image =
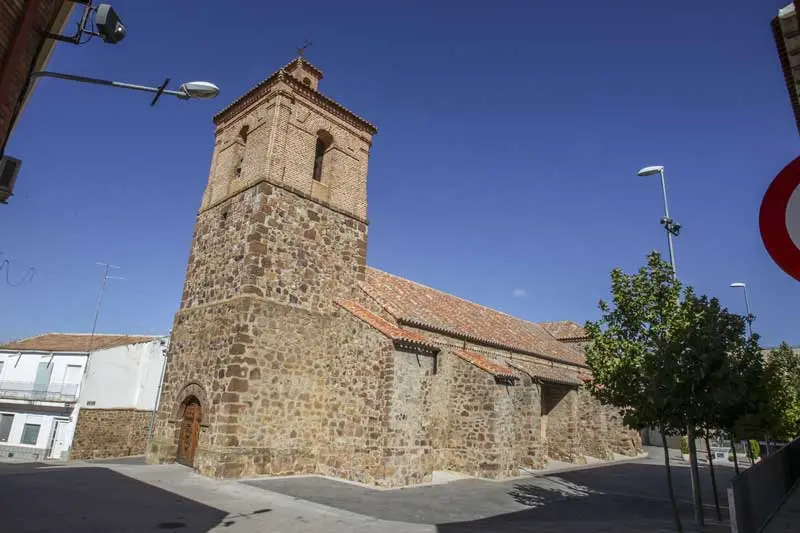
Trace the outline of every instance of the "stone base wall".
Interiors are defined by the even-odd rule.
[[[578,400],[580,447],[585,455],[601,459],[613,459],[614,454],[633,456],[643,452],[641,435],[624,424],[618,411],[611,406],[603,405],[586,390],[581,388],[578,392]]]
[[[85,407],[80,409],[77,421],[70,454],[70,460],[83,460],[109,458],[144,454],[146,450],[148,433],[152,417],[152,411],[131,409],[94,409]]]
[[[485,478],[499,479],[517,476],[520,468],[542,468],[548,458],[582,464],[586,455],[609,459],[612,453],[636,453],[635,434],[585,392],[568,387],[537,384],[521,371],[513,383],[498,383],[492,375],[457,356],[444,346],[438,355],[396,348],[390,340],[344,310],[328,314],[270,302],[258,296],[243,296],[229,301],[181,311],[176,319],[157,424],[148,455],[148,463],[174,462],[180,425],[180,405],[189,394],[199,399],[203,413],[194,466],[201,474],[220,479],[264,475],[322,474],[380,486],[400,486],[430,481],[434,470],[448,470]],[[546,425],[542,413],[542,393],[549,404]],[[505,359],[480,352],[503,365]]]

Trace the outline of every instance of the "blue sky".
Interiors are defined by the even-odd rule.
[[[16,288],[0,282],[0,340],[53,331],[84,332],[91,328],[101,272],[95,261],[114,263],[126,281],[110,281],[98,326],[100,332],[166,333],[178,307],[196,212],[206,183],[213,139],[212,115],[294,56],[296,47],[307,37],[315,42],[306,56],[326,73],[320,89],[379,127],[369,166],[369,264],[534,321],[596,318],[596,301],[608,295],[610,268],[637,269],[651,249],[666,249],[658,179],[634,176],[642,165],[665,164],[672,214],[684,227],[675,245],[679,276],[700,292],[717,296],[735,312],[744,312],[743,294],[727,287],[731,281],[747,281],[763,343],[800,342],[800,284],[783,274],[765,253],[756,221],[761,198],[772,177],[797,154],[798,136],[768,22],[786,0],[733,0],[726,2],[543,1],[445,2],[368,2],[154,1],[115,0],[113,4],[128,27],[127,39],[114,47],[95,40],[83,46],[59,45],[48,69],[156,86],[168,75],[174,82],[209,79],[223,88],[218,100],[185,102],[166,97],[153,109],[146,94],[44,79],[20,119],[6,152],[24,160],[15,195],[0,211],[3,228],[2,259],[10,259],[12,283],[31,265],[37,269],[35,279]]]

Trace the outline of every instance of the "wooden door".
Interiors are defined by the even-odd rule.
[[[193,465],[195,452],[199,436],[201,413],[201,407],[198,401],[194,397],[185,403],[179,436],[177,455],[176,461],[189,467]]]

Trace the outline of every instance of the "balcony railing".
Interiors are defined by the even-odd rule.
[[[73,402],[77,399],[78,384],[68,383],[59,383],[44,385],[36,384],[32,382],[0,381],[0,398],[7,399],[59,402]]]

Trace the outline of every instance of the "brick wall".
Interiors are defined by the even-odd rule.
[[[146,449],[148,432],[152,417],[152,411],[131,409],[102,409],[82,408],[79,413],[70,453],[70,460],[82,460],[119,457],[144,454]]]
[[[202,209],[207,209],[261,180],[286,186],[308,196],[312,196],[362,220],[366,219],[367,204],[366,184],[371,135],[326,111],[307,94],[294,92],[286,83],[276,82],[273,88],[258,103],[221,123],[217,129],[215,144],[208,184],[202,203]],[[320,130],[331,137],[332,141],[323,160],[321,182],[312,180],[317,137]],[[246,142],[242,142],[241,131],[247,131]],[[234,169],[241,163],[241,172],[237,175]]]
[[[16,104],[25,87],[27,76],[43,41],[40,31],[49,31],[64,3],[64,0],[3,0],[0,4],[0,146],[4,145]],[[19,48],[14,49],[23,15],[27,9],[32,9],[27,30],[23,33]]]

